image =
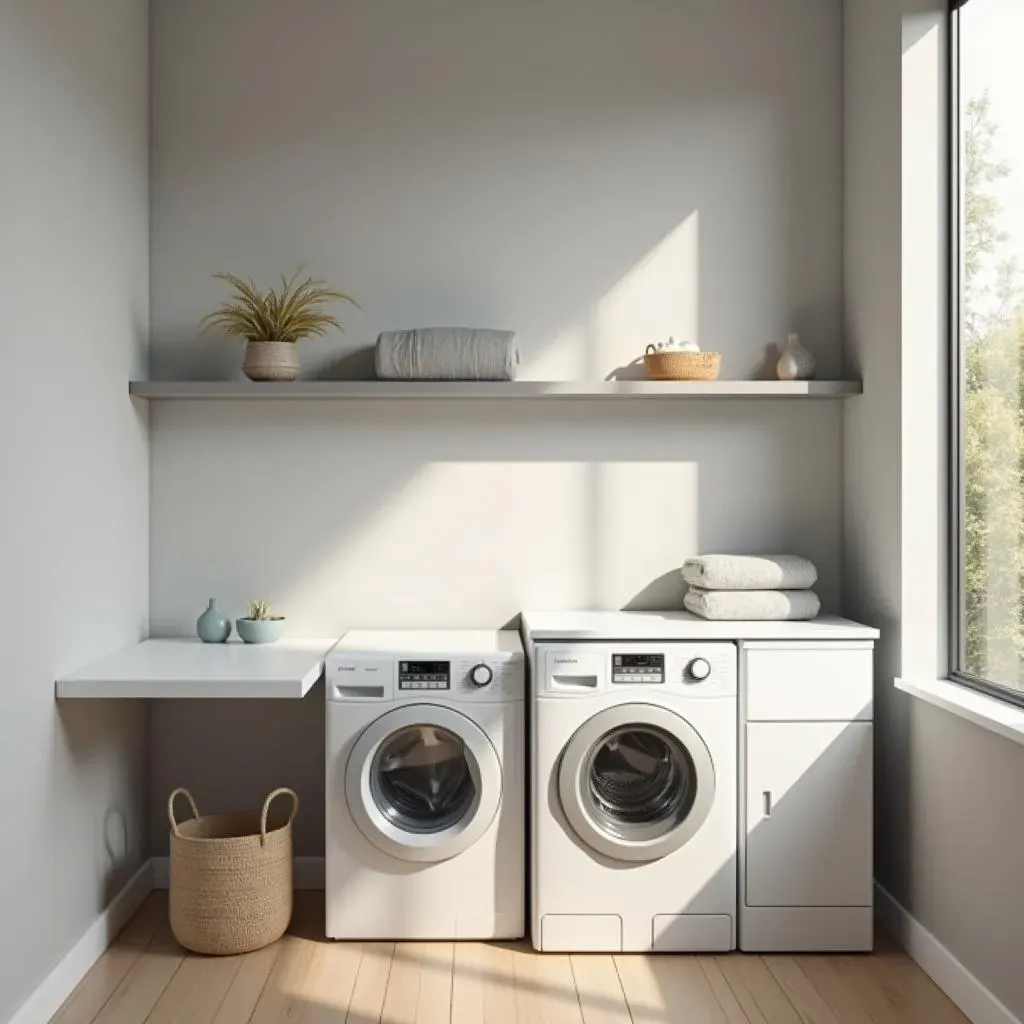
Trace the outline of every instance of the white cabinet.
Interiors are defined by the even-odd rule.
[[[871,720],[872,663],[871,644],[763,644],[742,646],[741,700],[741,869],[740,948],[752,951],[870,950],[873,932],[872,797],[873,726]]]
[[[746,893],[749,906],[863,906],[871,903],[872,819],[872,725],[861,722],[749,723],[746,728]]]

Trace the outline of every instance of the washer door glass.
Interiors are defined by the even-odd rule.
[[[587,787],[584,792],[592,818],[611,836],[630,841],[657,839],[672,831],[687,817],[693,805],[698,785],[693,761],[686,749],[677,739],[658,727],[629,725],[610,730],[592,748],[587,767]]]
[[[457,855],[478,840],[494,819],[501,804],[503,776],[495,747],[477,724],[453,708],[427,704],[407,704],[386,712],[372,722],[356,739],[346,759],[345,793],[349,812],[364,837],[380,850],[399,859],[416,862],[437,862]]]
[[[371,786],[376,805],[389,820],[406,831],[427,834],[439,833],[455,825],[469,813],[475,800],[476,790],[463,741],[454,733],[440,726],[423,724],[410,726],[396,732],[378,747],[371,770]]]
[[[563,812],[576,835],[592,849],[620,861],[646,861],[658,859],[683,846],[701,828],[714,802],[715,774],[711,757],[701,737],[684,718],[660,706],[641,704],[617,705],[598,713],[578,729],[563,752],[559,773],[559,791]]]

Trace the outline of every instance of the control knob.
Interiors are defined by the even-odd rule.
[[[686,670],[686,674],[689,679],[699,682],[706,680],[711,675],[711,664],[704,658],[695,658],[689,662]]]
[[[480,688],[487,686],[493,681],[493,671],[488,665],[481,663],[473,667],[470,672],[470,680],[473,686]]]

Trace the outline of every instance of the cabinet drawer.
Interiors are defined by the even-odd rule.
[[[811,646],[761,646],[744,649],[746,712],[748,721],[847,721],[872,719],[873,675],[873,656],[871,646],[832,648],[822,644]]]

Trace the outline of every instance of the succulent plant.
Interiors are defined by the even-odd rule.
[[[272,614],[272,606],[270,600],[261,599],[256,600],[252,600],[248,602],[248,613],[246,618],[253,620],[268,620],[280,617]]]
[[[322,279],[310,277],[300,280],[301,268],[291,278],[281,277],[280,286],[261,291],[251,278],[242,278],[229,273],[216,273],[214,277],[229,284],[234,292],[233,297],[200,321],[202,331],[218,330],[228,336],[254,341],[271,341],[293,343],[312,336],[324,336],[329,328],[343,330],[339,320],[322,308],[331,302],[345,302],[360,308],[354,299],[330,287]]]

